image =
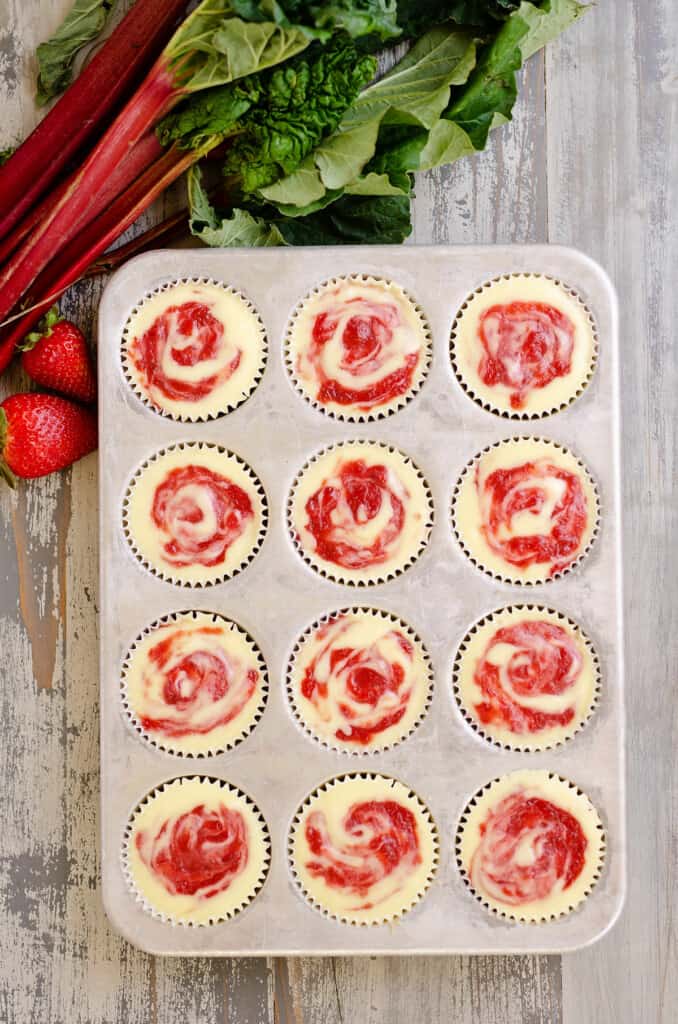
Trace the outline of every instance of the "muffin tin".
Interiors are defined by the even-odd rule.
[[[247,250],[166,250],[139,256],[116,273],[104,293],[99,312],[100,441],[102,864],[103,899],[112,924],[132,943],[152,953],[183,955],[318,955],[560,952],[579,948],[604,935],[621,911],[625,882],[617,309],[609,279],[594,262],[572,249],[544,246],[442,247],[409,246]],[[333,777],[356,771],[393,776],[417,794],[431,811],[439,842],[439,864],[428,893],[410,912],[391,924],[356,926],[322,915],[299,893],[287,856],[293,817],[308,795]],[[469,891],[456,861],[455,842],[461,815],[476,792],[501,775],[520,769],[546,769],[571,781],[591,799],[602,820],[607,848],[601,876],[589,898],[571,914],[549,922],[521,923],[489,913]],[[132,890],[124,871],[123,849],[130,816],[150,792],[177,777],[197,775],[224,780],[254,799],[270,831],[271,863],[267,879],[254,901],[230,920],[199,928],[172,924],[151,915]],[[567,445],[591,470],[600,495],[600,531],[586,557],[564,576],[527,587],[491,578],[472,564],[454,536],[450,515],[452,496],[461,473],[476,453],[500,440],[529,434]],[[502,274],[537,272],[549,275],[577,291],[595,320],[599,346],[597,370],[582,396],[559,413],[529,423],[486,411],[462,390],[450,361],[450,332],[458,310],[473,290]],[[600,664],[600,699],[592,719],[572,738],[550,750],[530,752],[503,749],[482,738],[462,717],[453,689],[456,652],[472,625],[498,608],[522,603],[546,606],[578,621],[593,644]],[[432,332],[432,363],[420,390],[404,408],[374,422],[340,422],[315,408],[296,391],[285,367],[283,345],[290,317],[302,298],[328,278],[355,273],[395,281],[419,304]],[[285,680],[295,644],[310,622],[355,604],[385,610],[408,622],[431,656],[435,685],[427,714],[410,736],[390,749],[358,757],[322,746],[301,729],[288,703]],[[145,627],[167,615],[195,609],[220,614],[236,622],[258,644],[266,664],[270,692],[262,717],[244,741],[224,753],[198,758],[171,754],[144,740],[125,711],[122,671],[128,650]],[[391,580],[358,588],[322,577],[301,558],[288,532],[288,499],[298,470],[320,449],[352,437],[392,445],[412,457],[434,496],[434,524],[428,544],[417,561]],[[190,588],[162,580],[137,561],[123,533],[122,504],[135,470],[158,450],[185,441],[217,443],[245,460],[260,479],[267,498],[268,522],[261,549],[240,574],[210,586]],[[202,277],[220,281],[244,293],[262,319],[268,340],[267,362],[260,384],[242,406],[215,420],[183,424],[153,411],[133,392],[123,372],[122,339],[127,318],[144,296],[170,281]]]

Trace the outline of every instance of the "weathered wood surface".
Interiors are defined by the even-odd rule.
[[[163,960],[145,956],[117,937],[107,925],[98,893],[97,809],[98,799],[96,459],[93,455],[65,474],[0,495],[0,622],[3,812],[0,833],[0,1021],[10,1024],[113,1024],[119,1022],[270,1024],[385,1024],[398,1021],[428,1024],[652,1024],[673,1021],[678,1000],[676,924],[677,715],[673,674],[678,634],[675,550],[678,545],[676,478],[678,362],[674,325],[678,320],[678,136],[678,8],[674,1],[601,0],[590,15],[528,68],[514,123],[498,133],[488,153],[418,182],[415,242],[553,241],[577,245],[604,263],[616,281],[622,304],[625,500],[630,860],[628,905],[618,926],[595,948],[569,957],[456,958],[300,961]],[[0,143],[4,146],[22,137],[35,122],[31,85],[33,47],[57,22],[70,0],[0,0]],[[91,324],[100,285],[97,281],[72,291],[67,309],[84,327]],[[17,370],[2,382],[3,394],[26,384]]]

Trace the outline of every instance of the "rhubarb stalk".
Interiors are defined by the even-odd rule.
[[[0,320],[6,319],[41,272],[60,250],[72,224],[83,225],[90,220],[99,194],[116,166],[145,133],[150,129],[182,98],[192,92],[228,82],[284,60],[308,46],[308,37],[301,29],[269,23],[246,23],[237,18],[229,18],[232,8],[230,0],[204,0],[176,32],[133,98],[125,107],[71,181],[48,215],[12,256],[0,276]]]
[[[104,252],[147,208],[164,190],[195,162],[205,155],[207,149],[185,152],[172,148],[150,168],[122,195],[110,205],[108,209],[86,225],[57,256],[37,279],[28,301],[31,308],[23,316],[6,326],[0,341],[0,373],[8,365],[16,347],[56,298],[81,277],[94,260]]]
[[[65,169],[86,141],[94,135],[123,97],[127,96],[165,46],[178,19],[187,5],[187,0],[136,0],[132,8],[69,88],[26,140],[0,169],[0,239],[10,231]]]

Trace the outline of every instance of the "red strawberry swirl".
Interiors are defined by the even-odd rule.
[[[322,878],[327,886],[345,890],[358,901],[352,910],[369,909],[390,898],[404,888],[413,872],[422,861],[416,819],[411,810],[394,800],[374,800],[353,804],[341,821],[341,837],[330,836],[325,815],[322,810],[311,811],[305,823],[305,835],[311,856],[304,866],[313,878]]]
[[[171,305],[157,317],[141,337],[135,337],[129,348],[130,357],[144,385],[151,395],[160,394],[163,398],[175,401],[198,402],[231,378],[240,364],[243,350],[233,340],[221,320],[216,318],[204,302],[188,301],[177,305]]]
[[[356,645],[352,638],[356,621],[349,616],[339,616],[316,632],[314,641],[318,648],[311,661],[306,665],[300,687],[302,696],[313,705],[319,728],[343,742],[365,747],[382,733],[400,722],[408,708],[415,680],[412,675],[414,648],[410,640],[397,628],[386,630],[372,642]]]
[[[222,804],[217,809],[207,809],[203,803],[191,810],[166,819],[155,834],[149,830],[139,830],[134,838],[140,858],[170,894],[180,896],[190,895],[208,899],[228,889],[233,881],[244,869],[248,861],[248,835],[246,821],[241,813]]]
[[[475,474],[481,513],[481,530],[489,547],[509,564],[525,569],[535,563],[550,563],[549,576],[561,571],[575,559],[581,547],[588,520],[586,500],[579,475],[554,464],[546,456],[505,469],[496,469],[481,481],[478,466]],[[551,524],[548,532],[522,534],[515,520],[526,515],[540,516]]]
[[[362,459],[343,461],[334,472],[308,500],[305,506],[307,517],[306,528],[315,540],[317,557],[348,569],[360,569],[378,565],[388,560],[396,552],[407,514],[406,507],[410,499],[410,494],[395,472],[382,464],[369,465]]]
[[[175,628],[165,634],[148,652],[141,676],[141,691],[134,704],[141,725],[148,732],[175,739],[193,735],[203,735],[228,724],[238,717],[255,692],[259,678],[259,670],[229,652],[227,631],[218,626]]]
[[[500,384],[511,389],[510,402],[513,409],[523,409],[526,397],[532,389],[539,389],[570,373],[575,337],[575,327],[570,318],[560,310],[546,303],[517,301],[507,304],[493,306],[483,312],[478,321],[478,334],[483,350],[478,366],[478,374],[483,383],[491,387]]]
[[[480,841],[471,859],[469,873],[471,883],[477,892],[505,905],[518,906],[544,900],[568,888],[578,877],[584,867],[588,841],[580,823],[573,814],[547,799],[532,795],[521,789],[508,795],[489,811],[480,828]]]
[[[576,700],[567,698],[580,676],[583,663],[582,655],[570,634],[557,624],[541,620],[526,620],[517,624],[497,629],[474,668],[474,682],[483,695],[483,701],[474,705],[480,723],[506,728],[516,734],[533,733],[559,726],[566,726],[575,718]],[[562,695],[565,702],[559,712],[540,709],[540,702]]]
[[[224,562],[229,548],[242,534],[254,516],[252,501],[245,491],[226,477],[204,466],[189,464],[169,471],[162,482],[156,487],[152,507],[152,520],[167,538],[163,546],[163,554],[166,561],[177,568],[194,565],[214,566]]]
[[[411,388],[415,371],[421,357],[421,339],[417,330],[404,319],[398,304],[383,297],[371,298],[366,294],[342,300],[338,298],[327,305],[323,311],[315,316],[310,335],[298,357],[296,369],[301,378],[313,380],[316,388],[315,399],[322,404],[354,405],[365,412],[398,398]]]

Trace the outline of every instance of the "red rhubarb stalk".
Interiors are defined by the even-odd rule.
[[[0,238],[4,237],[21,219],[68,165],[81,147],[106,121],[111,112],[138,82],[166,44],[178,19],[187,6],[187,0],[136,0],[130,11],[68,89],[26,140],[0,169]]]
[[[174,149],[169,150],[105,211],[85,226],[55,258],[37,279],[28,299],[31,308],[23,316],[6,326],[0,342],[0,373],[6,367],[13,355],[16,347],[56,298],[81,277],[93,261],[107,249],[144,211],[161,193],[193,163],[205,155],[206,150],[181,151]]]
[[[111,250],[98,258],[88,267],[83,276],[92,277],[110,273],[132,257],[158,245],[164,246],[188,234],[188,224],[189,210],[184,208],[138,235],[126,243]]]
[[[162,154],[163,149],[154,132],[148,132],[127,154],[123,160],[113,169],[106,183],[95,199],[94,207],[90,209],[90,218],[101,212],[131,183]],[[0,242],[0,265],[18,248],[19,244],[49,216],[53,208],[66,194],[73,182],[75,175],[71,175],[52,193],[35,206],[19,225]],[[61,241],[64,243],[85,225],[81,222],[73,221]]]
[[[135,95],[134,100],[128,104],[72,179],[51,212],[10,259],[0,275],[0,318],[4,319],[19,301],[40,272],[59,250],[74,223],[85,223],[112,171],[138,141],[170,108],[177,98],[178,92],[173,75],[161,57]]]

